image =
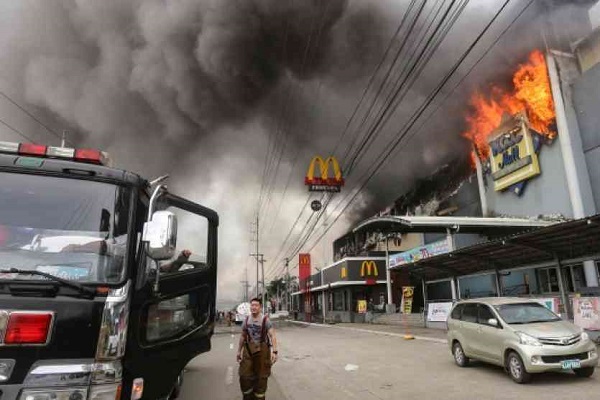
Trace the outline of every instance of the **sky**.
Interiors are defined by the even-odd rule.
[[[67,130],[69,140],[79,146],[96,147],[110,152],[117,167],[134,171],[149,179],[169,173],[169,190],[216,210],[220,214],[219,300],[239,300],[247,270],[251,280],[255,275],[253,232],[258,208],[260,252],[264,254],[267,281],[283,272],[283,258],[291,254],[305,227],[319,221],[302,251],[311,250],[314,265],[320,267],[332,262],[332,242],[357,221],[378,211],[410,188],[410,184],[469,149],[461,134],[468,94],[490,79],[504,79],[521,57],[539,44],[534,38],[515,41],[515,33],[500,37],[507,27],[514,33],[540,19],[537,7],[526,7],[528,2],[492,0],[462,1],[354,0],[111,0],[100,1],[84,0],[2,0],[0,4],[0,90],[57,133]],[[310,198],[303,181],[311,157],[332,154],[341,159],[347,184],[321,216],[305,206]],[[11,102],[0,95],[0,119],[33,141],[56,145],[61,141]],[[366,184],[364,180],[402,134],[413,116],[500,9],[502,13],[473,48],[455,74],[434,99],[432,110],[425,113]],[[426,64],[420,64],[418,55],[439,21],[449,21],[454,14],[457,18]],[[359,146],[397,82],[405,83],[375,134],[357,153]],[[26,140],[6,125],[0,125],[0,140]],[[349,198],[361,188],[348,208],[337,218]],[[354,153],[360,154],[355,163],[349,161]],[[191,234],[181,241],[188,245]]]

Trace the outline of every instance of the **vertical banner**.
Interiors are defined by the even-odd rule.
[[[412,313],[412,304],[414,295],[414,291],[415,287],[411,286],[403,286],[402,289],[402,303],[401,308],[403,313],[408,314]]]
[[[310,254],[306,253],[300,253],[299,256],[299,283],[301,292],[305,293],[304,297],[305,319],[306,322],[311,322],[311,318],[312,308],[310,292],[309,283],[311,272],[311,263]]]
[[[300,289],[303,291],[307,290],[308,283],[311,273],[311,259],[310,254],[306,253],[301,253],[303,254],[299,254],[299,279]]]

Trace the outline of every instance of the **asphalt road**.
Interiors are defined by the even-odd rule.
[[[274,367],[267,394],[268,400],[415,399],[545,399],[591,399],[600,397],[600,370],[591,378],[579,378],[571,373],[552,373],[536,376],[530,385],[514,384],[501,368],[478,363],[464,369],[456,367],[446,344],[422,340],[405,341],[401,338],[385,336],[339,328],[328,328],[311,326],[289,325],[277,329],[280,342],[280,360]],[[183,400],[202,399],[241,399],[237,378],[237,366],[235,362],[235,350],[238,338],[237,328],[233,338],[231,333],[214,335],[212,352],[200,356],[191,362],[186,373],[182,396]]]

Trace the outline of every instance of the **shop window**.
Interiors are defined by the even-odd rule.
[[[337,291],[333,293],[334,303],[334,311],[344,311],[344,292],[342,291]]]
[[[537,276],[536,277],[535,269],[525,269],[527,270],[522,270],[503,272],[500,273],[501,285],[504,296],[516,296],[536,294],[540,293]]]
[[[459,278],[460,294],[462,299],[485,297],[493,297],[497,295],[496,287],[495,274],[486,274],[477,276],[465,277]]]
[[[542,268],[537,270],[541,293],[556,293],[560,291],[558,279],[557,271],[555,267],[549,268]]]
[[[451,283],[448,279],[447,281],[443,281],[431,283],[427,283],[426,287],[427,295],[427,301],[442,300],[452,300],[452,290]]]

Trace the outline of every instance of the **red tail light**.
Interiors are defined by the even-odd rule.
[[[47,341],[52,318],[52,313],[32,313],[12,312],[10,315],[5,335],[4,344],[45,344]]]
[[[43,145],[41,145],[30,143],[21,143],[19,147],[19,154],[24,155],[41,156],[45,156],[47,147]]]

